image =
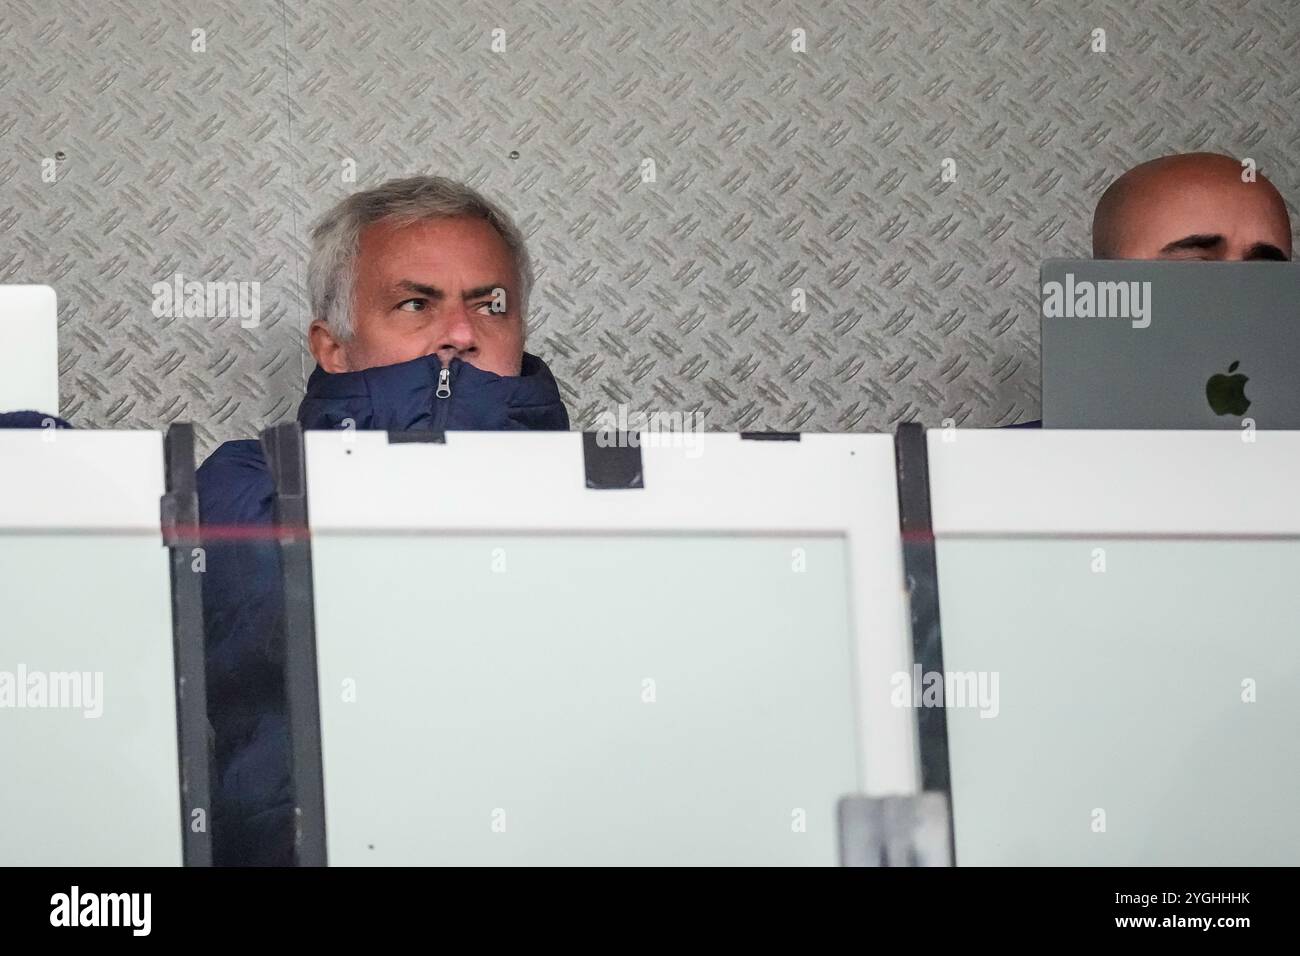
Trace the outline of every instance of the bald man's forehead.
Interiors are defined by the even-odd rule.
[[[1280,194],[1263,176],[1243,182],[1242,167],[1219,156],[1207,162],[1178,162],[1140,167],[1116,183],[1116,187],[1099,205],[1094,225],[1094,255],[1110,258],[1148,259],[1178,257],[1245,258],[1249,250],[1272,246],[1289,258],[1292,248],[1289,216]],[[1168,249],[1189,237],[1223,237],[1218,249],[1190,244],[1182,248]]]

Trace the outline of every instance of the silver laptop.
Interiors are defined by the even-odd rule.
[[[1193,429],[1237,428],[1300,429],[1300,263],[1258,262],[1050,261],[1042,265],[1040,294],[1043,427],[1056,428]]]

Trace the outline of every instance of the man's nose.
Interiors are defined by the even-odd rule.
[[[444,362],[461,355],[473,353],[476,349],[476,339],[472,313],[469,308],[462,306],[455,309],[447,318],[446,322],[439,327],[434,349]]]

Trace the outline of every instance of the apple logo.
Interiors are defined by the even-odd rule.
[[[1216,374],[1210,377],[1206,385],[1206,396],[1212,410],[1218,415],[1244,416],[1252,401],[1245,396],[1244,389],[1249,377],[1239,373],[1234,374],[1240,362],[1234,360],[1227,370],[1229,374]]]

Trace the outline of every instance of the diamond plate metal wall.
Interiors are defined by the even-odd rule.
[[[60,309],[60,386],[62,411],[79,426],[157,427],[174,420],[194,420],[205,447],[285,414],[303,378],[295,283],[303,252],[294,225],[284,61],[284,20],[278,5],[237,4],[222,12],[202,0],[177,3],[2,0],[0,24],[0,282],[47,282],[58,291]],[[179,273],[187,279],[261,281],[261,325],[245,330],[238,319],[156,318],[152,286]],[[206,53],[191,53],[193,28],[206,30]],[[43,178],[44,160],[54,160],[54,182]]]
[[[471,181],[513,210],[528,234],[541,273],[530,319],[530,347],[552,363],[579,426],[611,406],[703,412],[711,429],[882,430],[905,418],[990,425],[1036,417],[1039,406],[1035,280],[1042,257],[1087,254],[1092,204],[1112,177],[1140,160],[1168,152],[1206,148],[1254,158],[1294,204],[1298,195],[1300,23],[1292,0],[964,2],[687,0],[558,3],[523,0],[204,2],[0,0],[0,282],[50,282],[60,294],[62,408],[81,426],[149,426],[194,419],[205,448],[293,414],[311,360],[303,353],[305,238],[312,219],[341,195],[392,176],[428,170]],[[261,323],[244,329],[238,318],[155,318],[150,287],[178,273],[201,280],[261,282]],[[59,152],[56,182],[43,182],[41,161]],[[1089,50],[1095,28],[1106,30],[1107,53]],[[940,180],[945,158],[955,161],[956,182]],[[794,289],[806,294],[806,312],[793,309]]]

